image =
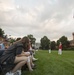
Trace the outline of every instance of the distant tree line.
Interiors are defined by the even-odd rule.
[[[69,48],[70,44],[70,43],[67,38],[66,36],[63,36],[56,41],[58,42],[52,41],[51,41],[46,37],[48,36],[43,36],[45,37],[41,38],[40,42],[41,40],[41,48],[43,49],[47,49],[52,48],[50,49],[54,50],[58,49],[59,43],[62,42],[63,48],[64,49],[65,49]]]
[[[70,42],[67,38],[66,36],[62,36],[55,42],[56,41],[51,41],[47,36],[43,36],[40,40],[40,49],[47,50],[50,48],[53,50],[59,49],[58,48],[60,42],[61,42],[63,46],[63,50],[74,49],[74,47],[70,47]],[[36,39],[32,34],[28,34],[30,35],[26,35],[30,38],[32,44],[34,45],[36,41]],[[4,34],[4,32],[5,31],[0,28],[0,37],[4,37],[5,32]],[[11,39],[12,40],[9,42],[14,42],[15,40],[16,39]],[[19,39],[21,38],[17,38],[17,40]]]

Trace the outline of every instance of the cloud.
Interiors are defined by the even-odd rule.
[[[38,1],[34,0],[29,1],[31,0],[0,0],[0,27],[4,30],[6,34],[18,37],[19,36],[24,36],[29,34],[33,34],[34,36],[37,40],[38,42],[43,36],[47,36],[50,40],[57,40],[62,36],[64,35],[71,39],[73,39],[70,37],[72,37],[71,35],[74,29],[73,30],[74,26],[74,21],[73,17],[74,9],[74,0],[66,0],[68,1],[60,0],[36,0]]]

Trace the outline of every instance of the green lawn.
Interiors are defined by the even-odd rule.
[[[36,52],[36,56],[34,57],[37,57],[39,60],[34,63],[37,65],[33,72],[29,72],[28,70],[24,71],[23,71],[22,75],[74,75],[74,51],[63,51],[63,54],[62,55],[58,55],[57,51],[52,51],[52,52],[50,55],[47,50],[45,51],[41,50]]]

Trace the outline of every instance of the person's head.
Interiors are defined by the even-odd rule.
[[[30,44],[29,38],[25,36],[25,37],[22,38],[21,41],[24,47],[24,50],[28,50],[29,48],[29,42]]]

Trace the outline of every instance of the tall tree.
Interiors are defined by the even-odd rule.
[[[35,44],[36,39],[35,38],[32,34],[28,35],[27,35],[31,41],[32,44]]]
[[[0,28],[0,37],[3,37],[4,35],[4,30],[3,32],[2,28]]]
[[[40,43],[41,41],[41,48],[44,49],[49,49],[50,40],[46,37],[48,36],[43,36],[45,37],[41,38]]]
[[[56,42],[55,41],[51,41],[51,49],[54,50],[56,49]]]
[[[57,39],[57,45],[59,45],[60,41],[62,43],[63,47],[63,49],[67,48],[69,46],[69,42],[66,36],[62,36],[58,41]]]

